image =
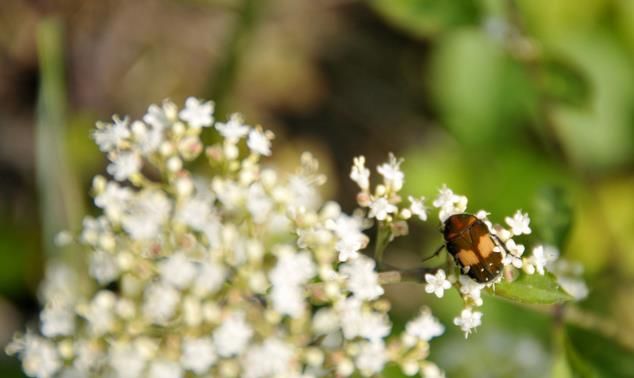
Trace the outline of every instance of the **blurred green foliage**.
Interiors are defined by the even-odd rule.
[[[406,191],[432,199],[442,183],[469,197],[469,210],[487,209],[498,223],[518,209],[530,212],[535,233],[526,242],[544,241],[559,247],[567,258],[583,262],[591,294],[580,308],[596,317],[585,329],[562,325],[550,310],[536,313],[490,296],[485,301],[483,328],[467,342],[451,323],[461,304],[456,296],[453,307],[426,298],[420,289],[408,287],[390,292],[395,302],[395,320],[406,319],[423,303],[429,304],[447,327],[447,336],[433,341],[431,357],[453,377],[634,376],[634,331],[634,77],[634,0],[457,0],[388,0],[315,2],[291,0],[158,1],[153,4],[67,1],[62,5],[39,6],[16,0],[8,0],[0,12],[0,83],[2,138],[0,226],[0,295],[10,299],[29,319],[34,317],[35,286],[41,275],[42,251],[50,236],[42,237],[42,224],[69,221],[58,215],[41,216],[46,206],[84,206],[91,176],[104,170],[100,155],[88,138],[93,122],[114,113],[141,116],[146,104],[168,97],[178,101],[188,95],[214,94],[224,113],[243,108],[247,119],[261,122],[277,131],[276,154],[283,165],[297,146],[310,146],[330,174],[329,190],[338,192],[341,203],[352,204],[353,190],[346,180],[351,156],[364,153],[371,163],[383,160],[389,150],[405,156]],[[386,258],[416,264],[443,242],[434,219],[426,226],[412,227],[410,241],[386,252]],[[52,137],[69,161],[39,159],[51,165],[48,181],[37,189],[32,156],[49,153],[35,149],[33,125],[52,123],[62,126]],[[38,55],[34,32],[49,13],[60,18],[64,49],[54,62]],[[0,359],[1,376],[18,376],[15,360]],[[42,101],[38,113],[34,93],[49,91],[49,107]],[[605,335],[605,329],[618,329],[624,340]],[[73,199],[58,202],[50,188]],[[13,147],[24,143],[27,152],[19,155]],[[48,31],[39,38],[54,41],[55,35]],[[389,369],[385,376],[400,376],[396,369]],[[38,148],[51,148],[45,137]],[[31,138],[20,142],[24,129]]]

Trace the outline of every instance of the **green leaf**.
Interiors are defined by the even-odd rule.
[[[630,346],[626,346],[607,336],[573,326],[566,326],[567,339],[566,352],[571,369],[575,372],[576,376],[583,377],[595,377],[597,376],[615,378],[626,377],[631,377],[634,370],[634,358],[632,358],[633,351]],[[630,330],[624,329],[622,334],[626,334]],[[571,354],[572,348],[574,345],[574,353]]]
[[[415,36],[425,38],[432,37],[439,33],[460,25],[475,24],[477,20],[478,9],[475,3],[470,0],[457,0],[453,1],[437,0],[375,0],[370,2],[372,7],[389,22],[395,26],[404,30]]]
[[[568,301],[574,299],[558,285],[556,277],[549,273],[543,275],[537,274],[530,275],[522,273],[519,278],[512,282],[503,282],[495,285],[494,289],[488,289],[490,293],[516,302],[534,304],[553,304]]]
[[[548,244],[554,245],[562,251],[565,242],[568,238],[571,228],[573,211],[569,200],[565,192],[562,188],[549,186],[541,189],[538,193],[535,199],[532,213],[534,227],[541,240]]]
[[[581,70],[572,63],[564,60],[551,59],[543,64],[543,68],[541,80],[541,88],[544,94],[550,99],[565,104],[580,107],[588,106],[590,102],[592,94],[592,88],[586,73]]]

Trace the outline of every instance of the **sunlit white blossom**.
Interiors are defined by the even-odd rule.
[[[109,358],[110,364],[116,376],[123,378],[135,378],[141,376],[141,373],[145,367],[147,359],[141,354],[133,344],[116,344],[111,350]]]
[[[173,316],[176,310],[176,306],[180,299],[179,291],[164,283],[156,283],[147,288],[145,294],[145,299],[143,305],[143,312],[145,316],[155,324],[164,324]]]
[[[164,360],[157,361],[153,361],[150,366],[148,374],[148,378],[183,378],[183,373],[182,369],[178,363],[170,361]]]
[[[217,122],[215,125],[216,128],[220,133],[225,138],[230,141],[236,141],[241,138],[245,137],[249,133],[250,127],[244,124],[242,118],[239,114],[232,114],[229,120],[225,123]]]
[[[259,345],[252,346],[246,353],[244,359],[245,372],[243,376],[247,378],[261,378],[277,376],[292,376],[293,369],[290,363],[293,356],[293,349],[287,344],[275,338],[269,338]]]
[[[49,337],[62,336],[67,336],[72,334],[75,329],[75,314],[73,306],[68,304],[51,302],[43,310],[40,315],[42,335]]]
[[[127,151],[125,152],[121,152],[114,154],[111,158],[111,163],[107,167],[107,172],[113,176],[115,180],[123,181],[138,173],[141,168],[142,163],[141,159],[137,153]]]
[[[427,209],[424,204],[424,197],[417,199],[412,196],[409,196],[408,198],[411,204],[410,207],[411,213],[417,216],[418,216],[421,221],[426,221],[428,217],[427,213]]]
[[[123,227],[130,235],[133,239],[150,239],[155,238],[160,228],[166,221],[171,211],[171,204],[164,194],[158,191],[149,189],[141,192],[136,195],[122,217],[122,223]]]
[[[425,280],[427,284],[425,286],[425,291],[428,293],[433,293],[439,298],[443,296],[445,290],[451,288],[451,282],[447,279],[445,271],[440,269],[434,274],[425,273]]]
[[[358,355],[356,358],[355,363],[357,367],[363,376],[371,376],[381,371],[387,361],[387,357],[384,343],[379,341],[367,342],[362,344]]]
[[[521,268],[523,264],[523,261],[521,257],[523,254],[525,249],[524,245],[515,243],[514,239],[508,239],[505,244],[506,249],[509,253],[506,254],[503,259],[503,263],[506,265],[511,264],[517,268]]]
[[[367,190],[369,187],[369,181],[370,171],[365,166],[365,156],[358,156],[360,157],[355,157],[353,161],[353,165],[350,174],[350,178],[363,190]]]
[[[106,215],[109,219],[118,220],[120,219],[123,212],[129,201],[133,195],[132,191],[128,188],[120,186],[118,183],[110,181],[105,185],[105,190],[97,195],[94,201],[95,205],[103,209]]]
[[[443,222],[450,216],[455,214],[462,213],[466,211],[468,201],[466,197],[454,194],[455,193],[444,184],[440,190],[439,188],[439,194],[436,199],[432,203],[434,207],[439,208],[439,219]]]
[[[226,357],[238,354],[242,352],[253,335],[253,331],[246,321],[244,313],[238,312],[232,314],[226,319],[222,323],[220,327],[213,332],[213,339],[217,353],[221,356]]]
[[[49,340],[27,332],[23,339],[18,339],[11,343],[7,348],[8,353],[19,353],[22,359],[22,366],[26,374],[33,377],[44,378],[53,377],[63,364],[54,343]]]
[[[402,162],[402,158],[401,160],[397,159],[394,155],[390,154],[389,161],[377,167],[378,173],[382,175],[384,179],[384,183],[394,191],[398,191],[402,188],[404,181],[404,173],[400,169],[400,165]]]
[[[460,275],[459,279],[460,287],[460,293],[465,297],[472,301],[476,306],[480,306],[484,303],[481,297],[481,291],[486,285],[477,282],[472,279],[468,276]]]
[[[177,288],[182,289],[189,285],[196,275],[197,269],[193,262],[183,253],[175,253],[167,258],[159,264],[159,269],[161,277],[163,281],[172,285]]]
[[[442,335],[444,333],[445,327],[436,318],[432,316],[431,311],[427,308],[423,309],[418,317],[409,321],[406,325],[406,330],[404,340],[407,345],[411,346],[418,340],[428,341],[435,337]]]
[[[197,339],[186,339],[183,344],[183,352],[181,358],[181,362],[184,368],[192,371],[197,374],[202,374],[209,370],[209,369],[217,360],[212,340],[209,338],[199,338]]]
[[[380,297],[384,292],[383,288],[379,285],[378,276],[374,269],[376,265],[374,261],[364,256],[359,256],[359,257],[348,262],[342,265],[340,272],[347,277],[346,283],[349,289],[357,299],[370,300]]]
[[[505,221],[511,228],[511,232],[515,235],[530,234],[531,230],[529,226],[530,222],[530,219],[527,213],[522,213],[519,209],[512,217],[506,217]]]
[[[186,101],[184,109],[179,113],[179,117],[183,120],[189,123],[190,126],[194,128],[198,128],[211,126],[213,122],[214,103],[210,101],[206,102],[202,102],[198,99],[190,96]]]
[[[459,327],[465,334],[465,338],[476,328],[481,325],[482,312],[474,311],[470,308],[465,308],[458,317],[454,318],[454,324]]]
[[[101,151],[106,152],[122,147],[123,143],[130,137],[130,131],[128,125],[128,119],[126,118],[121,119],[117,117],[113,118],[114,123],[106,123],[98,122],[97,127],[93,133],[93,137],[96,143],[99,147]]]
[[[265,133],[258,129],[250,130],[247,141],[247,145],[251,150],[251,151],[260,155],[268,156],[271,155],[271,142],[269,138]]]
[[[369,218],[375,218],[380,221],[386,220],[389,214],[395,213],[398,209],[394,204],[389,203],[387,199],[381,196],[370,204]]]

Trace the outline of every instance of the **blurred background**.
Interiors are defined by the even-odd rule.
[[[37,324],[37,286],[43,274],[45,260],[58,254],[52,243],[58,230],[78,228],[82,214],[94,212],[88,193],[92,176],[105,171],[104,159],[89,138],[94,122],[117,114],[140,118],[150,104],[169,98],[180,104],[191,95],[216,101],[216,119],[224,120],[232,112],[241,111],[249,123],[259,123],[275,131],[273,163],[286,165],[306,149],[316,154],[329,178],[323,196],[339,200],[349,212],[354,208],[355,189],[347,177],[352,157],[363,153],[373,167],[393,152],[405,158],[406,192],[433,198],[443,182],[470,199],[469,210],[487,209],[498,223],[519,208],[531,213],[534,233],[525,243],[542,240],[561,249],[563,257],[582,263],[590,291],[587,300],[564,308],[525,308],[490,297],[485,302],[483,326],[467,342],[450,321],[462,305],[454,292],[453,306],[441,306],[424,294],[421,285],[403,284],[387,291],[394,302],[394,319],[397,329],[424,304],[430,305],[447,327],[447,335],[432,342],[431,359],[447,371],[448,377],[634,377],[634,0],[373,0],[139,0],[135,1],[3,0],[0,9],[0,345],[5,345],[15,331]],[[389,248],[385,259],[396,266],[412,267],[442,243],[435,218],[426,225],[412,225],[410,235]],[[1,354],[1,377],[22,377],[17,360]],[[390,367],[385,376],[401,377],[397,369]]]

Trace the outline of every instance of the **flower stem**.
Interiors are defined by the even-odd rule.
[[[377,229],[377,233],[375,246],[374,257],[378,270],[382,269],[383,265],[383,257],[385,249],[391,240],[391,232],[389,226],[382,222],[379,222]]]

